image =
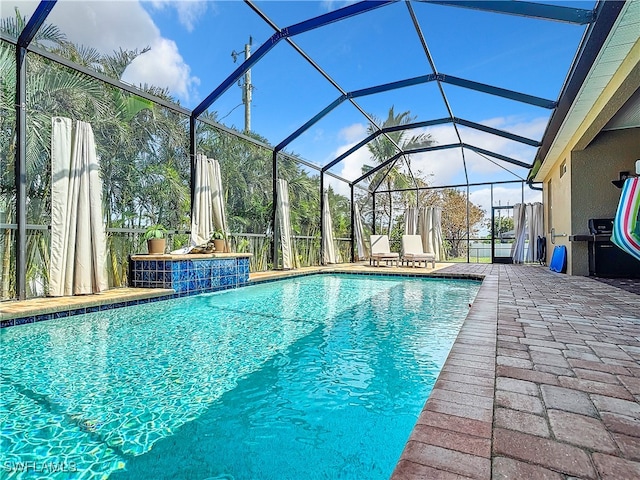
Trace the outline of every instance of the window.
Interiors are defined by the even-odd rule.
[[[562,163],[560,167],[560,178],[562,178],[566,172],[567,171],[566,158]]]

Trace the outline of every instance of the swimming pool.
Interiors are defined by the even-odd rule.
[[[2,379],[0,385],[0,478],[35,478],[46,473],[50,478],[183,479],[388,478],[391,473],[481,283],[473,281],[334,274],[305,276],[227,291],[153,303],[0,330]]]

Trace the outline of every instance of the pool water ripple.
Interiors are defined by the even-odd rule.
[[[53,473],[46,478],[182,479],[201,478],[330,478],[339,471],[341,478],[384,478],[388,477],[463,320],[479,286],[477,282],[404,279],[335,275],[304,277],[223,292],[100,312],[2,330],[0,401],[0,478],[39,478],[41,472],[7,468],[27,461],[71,465],[78,471]]]

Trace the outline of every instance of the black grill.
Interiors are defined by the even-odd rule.
[[[605,234],[611,234],[613,230],[613,219],[589,219],[588,223],[589,231],[592,235]]]

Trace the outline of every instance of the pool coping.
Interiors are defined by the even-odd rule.
[[[482,283],[457,336],[442,369],[409,437],[391,478],[397,480],[424,478],[474,478],[491,479],[492,446],[496,352],[497,346],[499,277],[497,273],[488,268]],[[455,474],[451,471],[452,463],[456,465]]]
[[[26,300],[27,307],[19,310],[11,311],[11,304],[3,305],[3,309],[0,315],[0,328],[5,328],[44,321],[117,308],[148,303],[172,297],[176,293],[170,289],[128,288],[112,289],[104,293],[91,295],[68,297],[50,297]],[[5,311],[8,306],[10,311]]]
[[[456,279],[482,280],[482,275],[441,273],[437,270],[413,271],[416,269],[402,269],[386,270],[382,268],[372,267],[355,271],[352,265],[334,265],[321,267],[312,267],[300,269],[263,272],[250,276],[249,281],[239,286],[220,286],[207,291],[177,292],[173,289],[155,288],[136,288],[132,287],[116,288],[100,293],[91,295],[35,298],[23,301],[13,301],[0,303],[0,328],[5,328],[100,311],[204,293],[209,293],[296,277],[326,273],[341,273],[355,275],[399,276],[412,277],[426,277]],[[363,268],[356,264],[355,268]]]

